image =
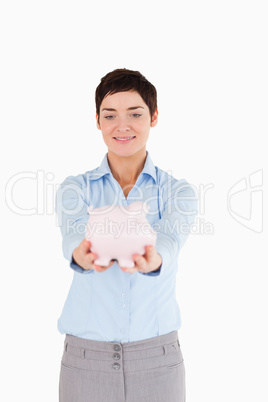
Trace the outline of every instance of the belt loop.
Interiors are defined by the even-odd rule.
[[[65,347],[65,352],[67,352],[68,344],[68,342],[66,342]]]
[[[80,349],[80,357],[83,359],[85,359],[85,349]]]
[[[165,345],[163,346],[164,354],[165,356],[167,353],[167,346]]]

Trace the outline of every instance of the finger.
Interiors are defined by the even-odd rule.
[[[132,268],[123,267],[121,268],[124,272],[132,274],[136,272],[137,272],[139,271],[135,268],[136,267]]]
[[[113,263],[109,263],[109,265],[107,266],[100,266],[102,270],[105,270],[111,267],[112,264],[113,266]]]
[[[89,263],[93,263],[96,258],[98,257],[97,254],[90,252],[86,255],[86,257]]]
[[[145,253],[143,255],[139,254],[135,254],[131,257],[135,260],[133,261],[139,260],[140,262],[140,258],[138,257],[142,257],[145,258],[146,261],[148,258],[152,258],[155,251],[156,251],[154,247],[155,246],[150,245],[149,246],[145,246]]]
[[[98,272],[103,272],[107,270],[109,268],[114,264],[114,260],[113,262],[112,260],[108,266],[102,266],[95,264],[93,264],[95,268]]]
[[[98,272],[103,272],[107,269],[109,268],[105,266],[96,265],[98,264],[93,264],[93,269],[94,269]]]
[[[141,269],[145,268],[147,264],[146,260],[143,256],[139,255],[135,257],[133,257],[135,264],[136,269]]]
[[[94,269],[98,272],[103,272],[104,271],[101,266],[100,266],[93,264],[93,269]]]
[[[152,257],[155,251],[155,249],[151,244],[150,246],[146,246],[145,249],[145,255],[149,257],[150,258]]]
[[[83,241],[81,243],[82,251],[85,251],[83,252],[88,253],[90,250],[91,246],[91,242],[85,239],[83,239]]]

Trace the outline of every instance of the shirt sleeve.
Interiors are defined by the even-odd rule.
[[[157,233],[157,238],[155,247],[157,251],[161,256],[162,260],[162,264],[158,271],[152,273],[150,274],[159,275],[161,271],[167,269],[178,256],[178,254],[191,232],[192,225],[194,224],[198,209],[198,197],[193,187],[185,179],[177,180],[173,178],[169,183],[165,183],[162,187],[162,210],[161,217],[153,226]]]
[[[80,273],[88,274],[94,271],[92,270],[85,270],[74,262],[73,257],[73,250],[77,247],[85,237],[86,225],[89,218],[87,211],[88,206],[85,200],[82,184],[82,178],[71,176],[69,176],[60,186],[57,190],[55,207],[57,216],[57,222],[62,234],[62,248],[64,257],[68,260],[71,268]]]

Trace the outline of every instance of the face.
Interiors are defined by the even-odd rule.
[[[148,107],[139,94],[135,91],[129,91],[125,92],[119,92],[104,98],[100,107],[100,116],[96,115],[97,123],[97,128],[102,131],[104,141],[108,148],[108,152],[112,152],[119,156],[130,156],[140,151],[144,151],[146,149],[146,145],[149,135],[150,127],[154,127],[157,123],[158,115],[158,111],[155,112],[152,119]]]

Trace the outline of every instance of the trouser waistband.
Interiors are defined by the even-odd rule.
[[[97,356],[99,352],[104,352],[102,355],[102,360],[109,360],[111,352],[123,352],[125,361],[143,357],[152,357],[167,354],[175,349],[179,346],[178,334],[177,330],[173,332],[155,337],[143,340],[125,343],[115,342],[108,342],[91,340],[75,337],[71,335],[66,335],[65,344],[65,351],[75,356],[82,358],[87,358],[91,359]]]
[[[162,346],[167,343],[172,343],[178,340],[178,331],[173,331],[173,332],[155,337],[138,341],[122,343],[114,341],[115,342],[110,342],[91,340],[86,339],[77,337],[67,334],[65,340],[65,349],[67,344],[71,346],[90,350],[102,352],[106,352],[111,350],[111,346],[120,345],[120,349],[121,348],[126,351],[139,350],[147,349],[150,344],[151,347]]]
[[[177,330],[173,332],[144,340],[126,343],[114,342],[107,342],[91,340],[75,337],[71,335],[66,335],[64,352],[62,362],[65,365],[85,370],[104,371],[108,371],[112,370],[116,372],[121,372],[122,370],[131,371],[154,368],[182,359]]]

